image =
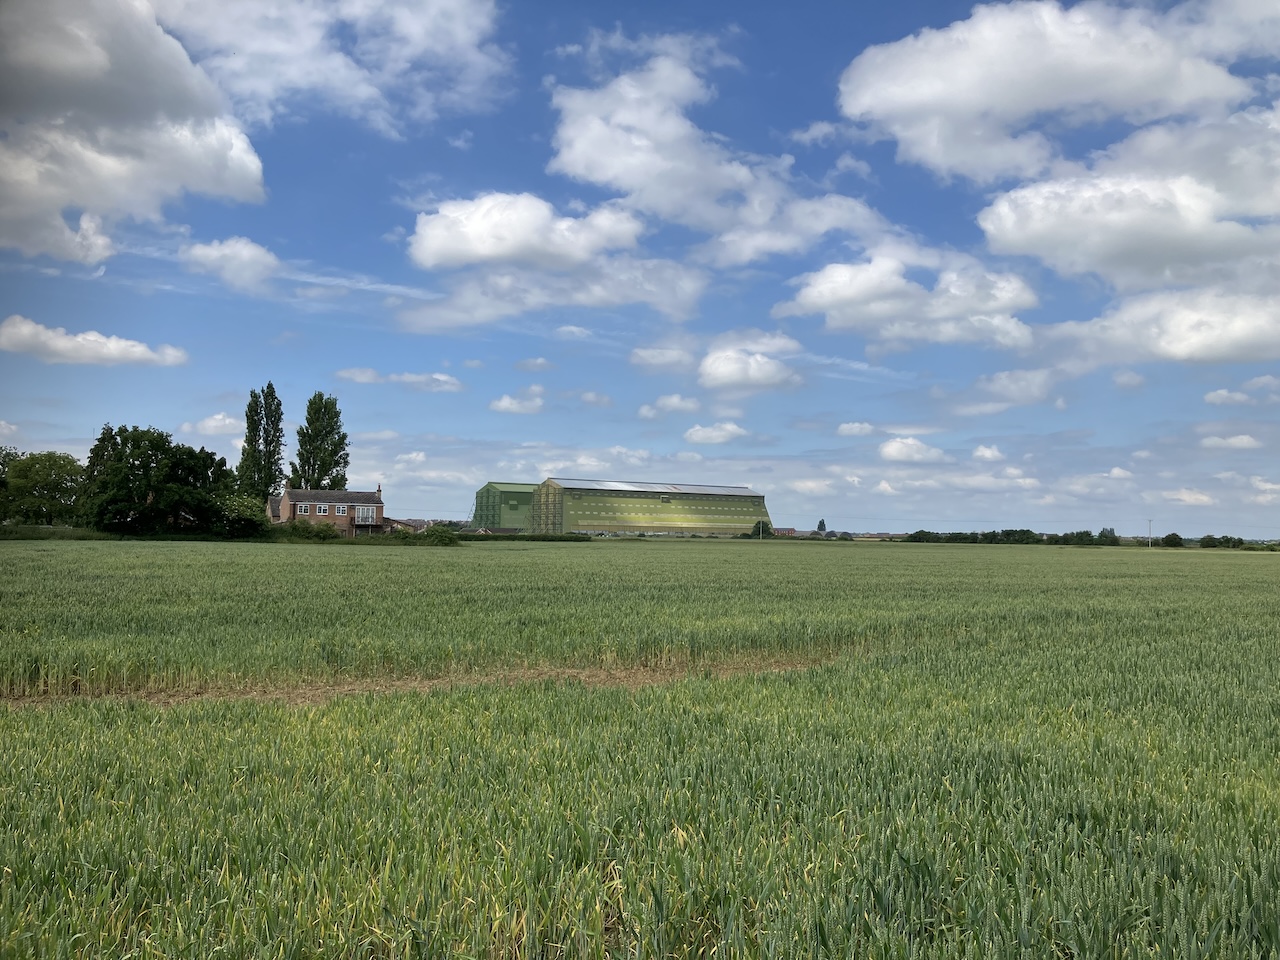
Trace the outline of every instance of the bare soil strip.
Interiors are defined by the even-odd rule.
[[[49,707],[79,702],[112,700],[143,702],[167,708],[201,700],[248,700],[298,706],[322,705],[336,698],[363,694],[426,693],[483,686],[515,686],[550,682],[558,684],[577,683],[592,687],[612,687],[631,691],[701,677],[721,679],[752,674],[769,674],[802,670],[834,663],[835,654],[816,657],[730,659],[706,664],[675,664],[668,666],[570,667],[527,667],[490,671],[461,672],[437,677],[402,677],[285,682],[252,681],[237,685],[215,683],[188,689],[144,690],[97,694],[0,697],[0,702],[10,709]]]

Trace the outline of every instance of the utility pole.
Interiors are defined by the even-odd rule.
[[[1152,520],[1148,519],[1149,530],[1148,535],[1148,548],[1150,549],[1152,546]]]

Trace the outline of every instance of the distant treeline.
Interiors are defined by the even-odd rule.
[[[1007,529],[996,531],[940,533],[926,530],[918,530],[903,538],[908,542],[939,543],[1078,545],[1097,546],[1118,546],[1121,542],[1113,528],[1104,528],[1095,536],[1090,529],[1061,534],[1042,534],[1026,528],[1020,529]]]
[[[1089,529],[1060,534],[1041,534],[1029,529],[1006,529],[997,531],[940,533],[926,530],[917,530],[903,538],[906,542],[935,543],[1002,544],[1033,544],[1087,546],[1120,546],[1121,540],[1113,528],[1105,527],[1095,535]],[[1239,549],[1250,546],[1240,537],[1206,535],[1198,540],[1187,541],[1176,533],[1169,533],[1153,541],[1160,546],[1178,548],[1197,543],[1200,548],[1216,548]]]

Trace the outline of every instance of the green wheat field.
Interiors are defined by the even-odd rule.
[[[472,543],[453,549],[49,541],[0,543],[0,957],[934,957],[938,958],[1273,957],[1280,955],[1280,572],[1277,554],[1219,551],[756,542]]]

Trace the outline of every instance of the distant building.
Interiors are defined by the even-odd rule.
[[[773,530],[774,535],[778,537],[795,537],[797,534],[797,529],[790,527],[774,527]]]
[[[385,517],[383,525],[386,532],[399,532],[420,533],[433,524],[429,520],[416,518],[396,519]]]
[[[362,491],[293,489],[286,485],[281,497],[270,497],[267,506],[267,517],[274,523],[284,523],[292,520],[315,523],[326,523],[333,527],[343,536],[349,537],[384,532],[384,513],[380,484],[375,492]]]
[[[536,484],[491,482],[486,484],[477,491],[471,526],[476,528],[524,530],[528,527],[530,506]]]
[[[533,489],[527,532],[542,534],[578,532],[598,533],[732,535],[751,532],[758,521],[770,522],[763,496],[748,487],[549,478]]]

